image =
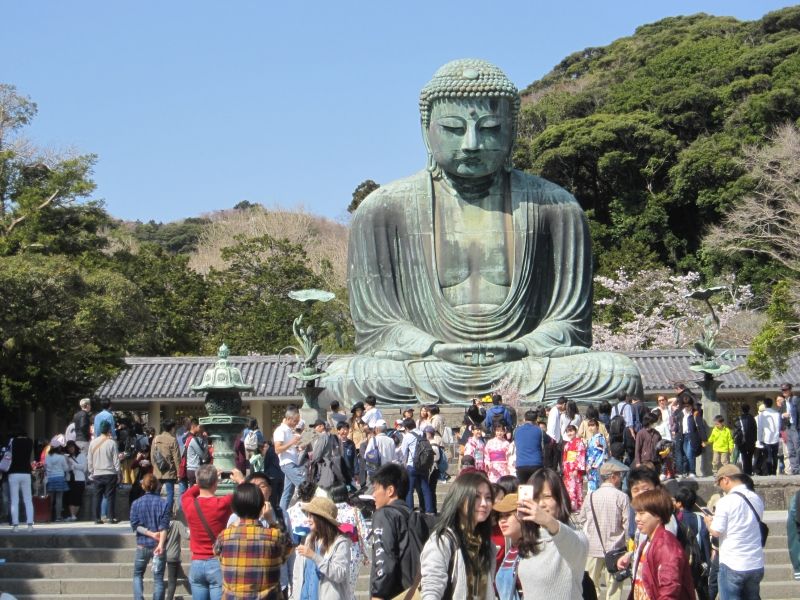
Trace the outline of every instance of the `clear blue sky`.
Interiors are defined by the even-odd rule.
[[[703,12],[752,20],[792,2],[763,0],[673,0],[668,2],[571,0],[500,2],[466,0],[336,1],[142,1],[138,2],[18,0],[4,3],[0,31],[0,82],[12,84],[39,104],[39,114],[26,134],[39,145],[67,147],[98,154],[96,195],[114,216],[129,219],[168,221],[229,207],[242,200],[289,207],[303,205],[307,211],[342,219],[355,185],[368,178],[383,183],[413,173],[426,164],[417,111],[418,91],[440,65],[455,58],[480,57],[498,64],[521,89],[545,74],[567,54],[632,34],[637,26],[668,16]]]

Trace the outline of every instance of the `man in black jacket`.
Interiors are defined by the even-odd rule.
[[[734,430],[733,434],[734,442],[742,458],[743,472],[749,476],[753,476],[753,458],[757,437],[757,427],[755,419],[750,413],[750,405],[743,404],[741,408],[741,414],[734,422]]]
[[[408,490],[409,482],[407,472],[398,464],[386,464],[376,471],[371,480],[374,486],[373,494],[376,507],[372,520],[373,550],[370,578],[370,595],[373,600],[382,600],[394,598],[404,590],[402,582],[400,565],[401,557],[401,545],[408,532],[408,522],[411,511],[401,498],[405,498]]]
[[[82,398],[79,404],[80,410],[74,414],[73,421],[75,428],[75,441],[81,452],[86,454],[91,438],[90,430],[91,420],[90,416],[91,408],[91,402],[89,398]]]

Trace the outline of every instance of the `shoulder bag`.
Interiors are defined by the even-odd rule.
[[[625,573],[625,577],[616,580],[624,580],[628,575],[627,570],[623,572],[618,569],[617,564],[618,560],[627,552],[625,547],[613,550],[607,552],[605,549],[599,524],[593,504],[593,498],[591,493],[589,497],[590,506],[592,513],[595,526],[597,531],[604,557],[605,566],[609,573],[614,574],[620,573]]]
[[[194,499],[194,506],[198,516],[199,517],[204,528],[210,539],[213,547],[215,543],[218,536],[214,534],[203,513],[198,499],[196,496]]]
[[[762,548],[765,547],[769,533],[769,528],[761,519],[752,504],[745,495],[740,492],[732,492],[735,494],[743,498],[750,508],[758,523],[760,531],[761,541]]]
[[[0,472],[6,473],[10,470],[12,461],[12,451],[13,439],[11,439],[8,446],[6,451],[3,455],[2,459],[0,459]]]

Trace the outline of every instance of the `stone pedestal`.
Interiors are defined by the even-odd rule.
[[[213,448],[214,467],[229,474],[235,467],[235,455],[233,445],[235,439],[248,424],[249,419],[245,417],[225,415],[211,415],[211,416],[199,418],[199,423],[205,428]],[[216,495],[227,495],[233,491],[233,484],[228,480],[221,480]]]
[[[319,396],[325,388],[310,386],[304,386],[297,389],[301,392],[303,399],[303,404],[300,408],[301,417],[308,427],[318,419],[326,421],[327,410],[320,407],[319,400]]]

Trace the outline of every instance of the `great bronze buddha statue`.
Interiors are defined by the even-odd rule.
[[[389,402],[460,402],[492,391],[506,376],[531,402],[552,400],[563,395],[583,400],[611,398],[620,392],[641,393],[641,380],[636,366],[625,355],[591,351],[592,255],[586,216],[574,197],[554,183],[512,168],[511,155],[520,100],[517,89],[498,67],[481,60],[465,59],[444,64],[420,93],[421,126],[428,153],[428,168],[414,175],[388,184],[370,193],[354,214],[349,245],[349,284],[351,312],[356,332],[356,356],[334,361],[322,383],[328,394],[353,402],[370,394]]]

